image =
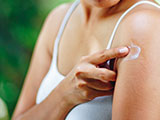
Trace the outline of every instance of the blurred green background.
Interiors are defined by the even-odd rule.
[[[57,6],[65,2],[69,2],[72,0],[0,0],[0,98],[2,98],[7,105],[10,116],[12,115],[15,106],[25,77],[29,64],[34,46],[44,21],[50,11]]]
[[[70,2],[74,0],[1,0],[0,3],[0,96],[6,104],[7,105],[10,116],[12,115],[15,106],[25,77],[29,64],[34,46],[35,44],[43,23],[45,19],[49,12],[57,6],[65,2]],[[0,106],[1,105],[1,103],[5,104],[2,102],[0,102]],[[0,108],[0,112],[1,110],[3,108]]]

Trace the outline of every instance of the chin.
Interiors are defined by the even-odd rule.
[[[121,0],[88,0],[90,4],[91,4],[97,7],[102,8],[106,8],[111,7],[119,3]]]

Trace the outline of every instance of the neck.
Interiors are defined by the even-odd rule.
[[[144,0],[120,0],[120,2],[113,6],[108,7],[104,8],[100,8],[95,6],[93,6],[87,3],[86,0],[81,0],[82,7],[84,12],[85,22],[86,24],[90,22],[91,21],[97,19],[95,20],[105,19],[107,16],[112,15],[116,13],[122,12],[126,10],[130,7],[137,2],[142,1]],[[147,0],[150,1],[154,1],[152,0]]]

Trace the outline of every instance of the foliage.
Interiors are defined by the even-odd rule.
[[[0,120],[9,120],[8,110],[7,109],[6,105],[2,99],[0,97],[0,109],[1,107],[0,112]]]
[[[24,79],[28,68],[34,46],[43,23],[48,13],[54,8],[60,4],[70,1],[72,0],[1,0],[0,3],[0,96],[7,104],[10,115],[13,111],[17,101]]]

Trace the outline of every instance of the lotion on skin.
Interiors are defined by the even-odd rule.
[[[125,61],[123,62],[128,61],[138,59],[139,56],[141,52],[141,48],[139,46],[132,43],[130,44],[132,45],[128,46],[129,50],[129,54],[121,61]],[[116,58],[114,65],[114,66],[113,70],[116,71],[117,70],[116,66],[118,58]]]
[[[124,58],[124,61],[133,60],[137,59],[139,56],[141,52],[141,48],[139,46],[132,43],[131,44],[129,47],[130,51],[128,55]]]

